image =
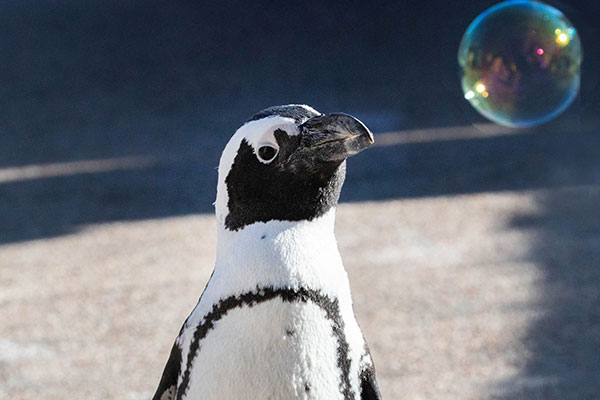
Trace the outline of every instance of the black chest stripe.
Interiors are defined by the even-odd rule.
[[[183,375],[182,382],[177,391],[177,399],[180,400],[186,393],[189,383],[192,364],[200,348],[200,342],[214,326],[216,322],[226,315],[229,311],[246,305],[250,307],[275,298],[279,298],[285,302],[299,302],[306,303],[310,301],[325,311],[327,319],[331,321],[334,335],[338,343],[337,354],[337,364],[340,371],[340,391],[346,400],[354,399],[349,377],[351,361],[349,354],[349,345],[344,333],[344,322],[341,317],[338,299],[329,297],[318,291],[305,288],[294,289],[286,288],[275,289],[271,287],[264,287],[252,292],[248,292],[237,296],[231,296],[221,300],[213,306],[211,311],[205,315],[204,322],[198,325],[195,330],[188,354],[186,367]]]

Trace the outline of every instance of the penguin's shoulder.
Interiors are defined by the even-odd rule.
[[[382,398],[376,378],[376,374],[371,355],[368,345],[365,340],[364,345],[364,352],[360,359],[359,368],[360,400],[381,400]]]
[[[160,382],[152,400],[174,400],[177,388],[178,379],[181,369],[182,353],[176,341],[173,346],[168,360],[163,372]]]

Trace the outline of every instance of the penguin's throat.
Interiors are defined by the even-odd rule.
[[[348,280],[337,245],[333,228],[336,210],[332,209],[323,216],[310,221],[273,221],[251,224],[238,231],[230,231],[220,226],[215,269],[207,288],[218,293],[218,297],[236,295],[254,290],[258,287],[271,288],[304,288],[321,291],[336,298],[342,298],[350,302]]]
[[[223,227],[219,227],[219,234],[217,250],[217,267],[224,265],[228,267],[235,265],[241,268],[258,268],[262,265],[266,268],[295,269],[299,263],[317,268],[322,264],[327,262],[331,263],[334,257],[337,263],[339,255],[334,233],[335,207],[323,215],[310,221],[271,221],[264,223],[260,222],[249,225],[238,231],[230,231]]]

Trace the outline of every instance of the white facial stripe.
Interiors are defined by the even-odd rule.
[[[316,113],[318,115],[322,114],[313,108],[307,105],[301,104],[293,104],[291,105],[299,106],[307,110],[312,113]]]
[[[248,122],[240,127],[232,137],[226,146],[221,157],[218,170],[218,177],[217,198],[215,204],[216,214],[218,223],[222,224],[228,213],[227,205],[228,201],[228,195],[225,180],[232,166],[241,143],[245,139],[253,148],[255,154],[260,146],[267,144],[278,148],[274,133],[275,129],[282,129],[289,135],[298,135],[299,131],[293,119],[276,116],[272,116],[258,120]]]
[[[261,144],[268,143],[277,145],[274,134],[275,130],[280,129],[284,130],[289,135],[298,135],[299,131],[293,119],[284,117],[274,116],[255,121],[251,121],[240,127],[234,136],[241,132],[248,143],[256,150]]]

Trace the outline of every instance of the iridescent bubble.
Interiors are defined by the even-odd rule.
[[[555,8],[537,1],[511,0],[495,5],[478,16],[467,29],[460,44],[458,55],[464,96],[477,111],[490,120],[503,125],[517,127],[533,126],[551,120],[569,107],[579,91],[582,50],[580,40],[575,28],[561,12]]]

